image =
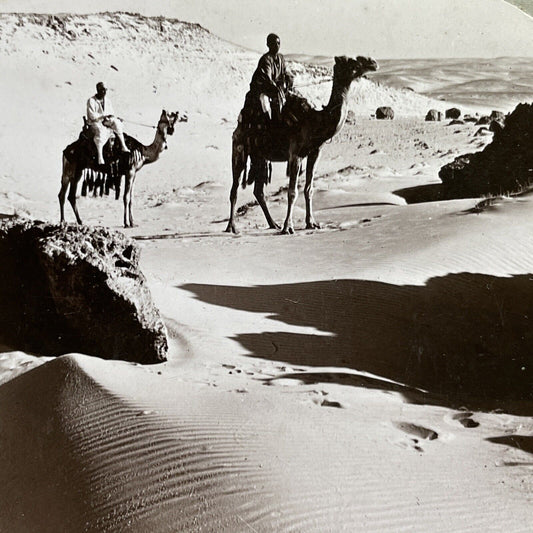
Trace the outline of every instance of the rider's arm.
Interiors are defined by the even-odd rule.
[[[278,89],[276,84],[273,78],[273,66],[270,59],[265,54],[260,60],[256,72],[259,84],[263,90],[268,96],[272,97],[276,97],[278,93]]]

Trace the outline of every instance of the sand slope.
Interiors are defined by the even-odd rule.
[[[9,382],[0,389],[3,428],[0,441],[6,466],[2,471],[2,528],[11,531],[302,531],[373,531],[425,531],[429,522],[436,531],[496,531],[494,523],[505,523],[507,531],[527,531],[527,497],[502,484],[502,473],[507,467],[515,470],[514,484],[526,482],[527,462],[525,452],[504,453],[505,447],[487,442],[486,437],[502,438],[520,419],[493,420],[490,416],[404,405],[396,396],[380,395],[367,399],[369,408],[361,410],[355,403],[342,409],[320,390],[304,387],[297,402],[286,397],[291,392],[238,391],[184,383],[178,374],[161,375],[153,371],[77,355],[60,358]],[[478,443],[475,459],[466,453],[473,438]],[[391,421],[385,424],[374,418],[374,408]],[[480,424],[476,427],[466,427],[465,419]],[[155,387],[160,391],[156,397],[149,391]]]

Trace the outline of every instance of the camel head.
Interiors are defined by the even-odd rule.
[[[157,128],[160,133],[165,134],[172,135],[174,132],[174,126],[179,116],[179,112],[170,112],[170,113],[163,109]]]
[[[348,83],[364,75],[365,73],[375,71],[379,68],[377,62],[371,58],[367,57],[359,56],[355,59],[344,56],[335,56],[334,78],[342,82]]]

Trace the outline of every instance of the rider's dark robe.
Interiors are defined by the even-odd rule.
[[[250,85],[250,91],[257,96],[262,93],[266,94],[271,98],[277,98],[280,91],[286,93],[286,68],[284,58],[282,54],[273,55],[270,53],[266,53],[260,59],[257,67],[252,77]]]

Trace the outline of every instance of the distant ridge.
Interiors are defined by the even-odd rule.
[[[193,20],[228,42],[234,42],[248,50],[263,51],[265,35],[273,28],[281,36],[284,53],[300,53],[314,55],[370,55],[377,59],[497,57],[533,57],[533,2],[529,0],[426,0],[422,3],[411,0],[350,0],[331,0],[327,4],[320,0],[306,0],[306,10],[302,13],[300,3],[271,0],[267,3],[242,3],[229,14],[229,6],[237,4],[237,0],[228,0],[227,6],[215,6],[208,0],[198,0],[188,5],[154,0],[148,4],[142,0],[95,0],[67,6],[66,0],[49,0],[38,8],[51,13],[68,9],[74,12],[101,11],[128,6],[128,12],[140,12],[144,14],[161,14],[169,20]],[[0,10],[28,11],[32,4],[11,0],[1,0]],[[295,19],[301,22],[295,26]]]
[[[143,101],[148,102],[148,94],[158,111],[169,102],[176,102],[176,108],[211,116],[237,117],[260,53],[249,51],[218,37],[199,24],[161,17],[149,17],[134,13],[119,12],[115,13],[104,12],[97,14],[0,14],[0,56],[5,64],[4,73],[9,78],[9,63],[13,62],[13,71],[17,78],[23,68],[28,79],[35,79],[35,65],[43,84],[61,99],[61,94],[75,102],[82,102],[88,90],[92,90],[96,79],[106,80],[112,90],[117,89],[123,107],[134,109],[138,107],[138,94],[143,94]],[[425,114],[430,107],[441,107],[445,104],[432,101],[418,94],[375,84],[370,77],[355,85],[349,104],[353,111],[362,114],[372,114],[379,105],[393,105],[399,115]],[[289,65],[304,96],[317,108],[326,104],[331,90],[332,58],[325,59],[322,65],[305,65],[307,57],[302,56],[299,61],[289,61]],[[72,83],[73,78],[83,80],[79,85]],[[60,81],[67,86],[59,91]]]

